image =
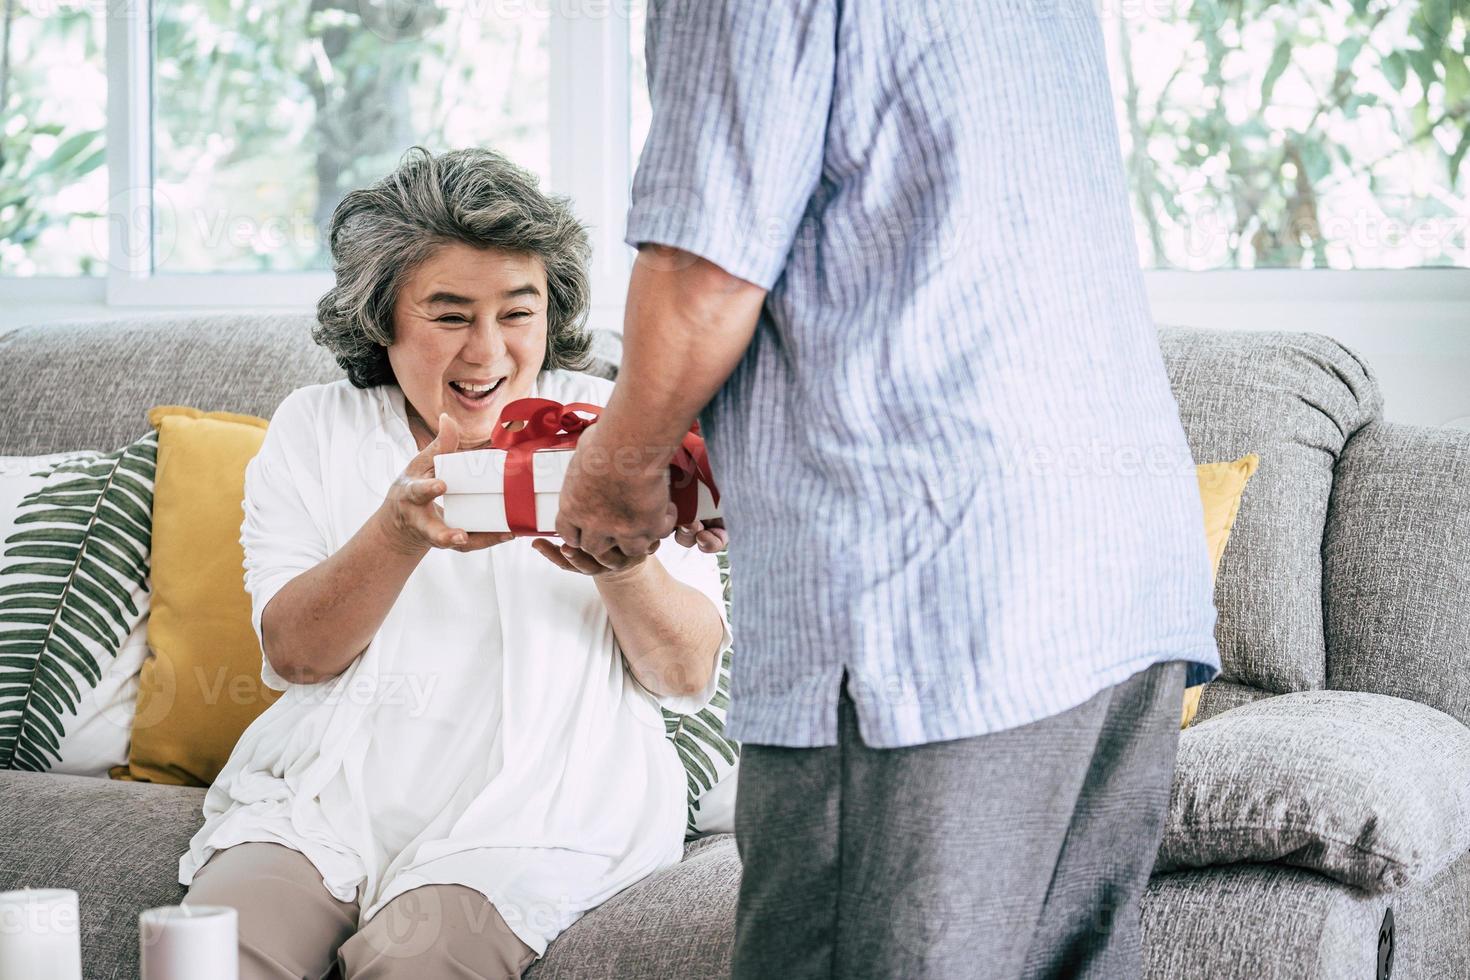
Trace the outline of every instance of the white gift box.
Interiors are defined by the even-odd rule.
[[[446,484],[446,491],[440,499],[446,526],[469,531],[509,531],[504,498],[504,469],[507,452],[493,448],[434,456],[435,476]],[[554,535],[559,506],[559,495],[574,449],[540,449],[532,457],[537,532]],[[722,516],[707,486],[698,482],[697,520],[708,521]]]

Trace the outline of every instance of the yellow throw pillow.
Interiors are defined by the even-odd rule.
[[[151,609],[147,632],[149,652],[142,669],[127,766],[113,769],[114,778],[180,785],[208,786],[222,768],[243,730],[280,695],[260,683],[261,651],[250,621],[250,601],[243,584],[243,552],[239,539],[243,518],[244,470],[263,442],[268,421],[251,416],[161,405],[148,412],[149,421],[159,432],[151,565]]]
[[[1197,476],[1203,506],[1205,530],[1212,564],[1212,573],[1217,574],[1241,501],[1247,483],[1258,467],[1259,455],[1252,453],[1233,461],[1207,464],[1196,466]],[[1204,684],[1186,689],[1180,728],[1188,727],[1194,719]]]

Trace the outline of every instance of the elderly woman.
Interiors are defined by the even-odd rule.
[[[714,695],[718,659],[728,643],[712,531],[679,529],[679,545],[611,570],[566,545],[447,527],[435,499],[446,489],[433,475],[433,455],[487,446],[505,404],[525,396],[605,404],[612,384],[574,371],[586,361],[587,238],[563,201],[543,197],[530,176],[491,151],[469,150],[433,156],[415,147],[392,175],[343,199],[330,233],[337,285],[320,301],[315,339],[334,353],[347,378],[294,391],[281,403],[245,481],[245,583],[263,653],[262,680],[284,694],[247,729],[204,800],[205,821],[179,862],[188,904],[223,904],[239,909],[241,978],[317,978],[337,968],[343,977],[518,977],[555,936],[588,910],[683,855],[686,780],[658,708],[696,712]]]

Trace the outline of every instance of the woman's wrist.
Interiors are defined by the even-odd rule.
[[[653,572],[654,556],[650,555],[635,564],[621,569],[604,572],[593,577],[599,584],[618,588],[639,584]]]
[[[430,550],[427,543],[412,541],[399,524],[396,518],[396,512],[385,502],[374,514],[368,525],[374,532],[377,546],[399,557],[419,560]]]

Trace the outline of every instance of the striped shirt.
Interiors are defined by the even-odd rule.
[[[653,0],[646,33],[653,120],[634,183],[627,242],[676,245],[770,291],[750,349],[702,415],[729,525],[736,637],[728,731],[741,741],[798,747],[836,744],[836,697],[845,670],[865,744],[893,747],[971,736],[1026,724],[1070,708],[1158,661],[1187,660],[1190,685],[1218,674],[1212,580],[1197,480],[1141,280],[1098,23],[1088,0],[1017,3],[970,0]]]

